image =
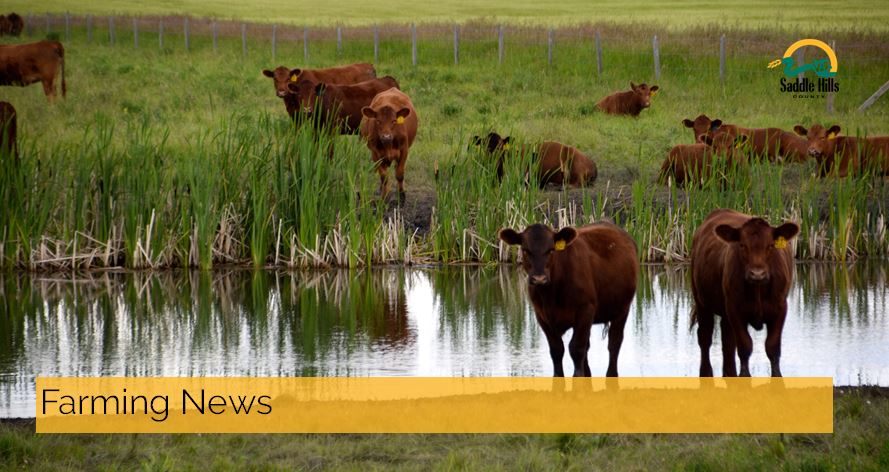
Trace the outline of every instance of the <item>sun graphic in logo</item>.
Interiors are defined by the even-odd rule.
[[[815,39],[802,39],[789,46],[785,52],[782,59],[777,59],[769,63],[767,67],[771,69],[783,64],[784,66],[784,74],[788,77],[792,77],[810,70],[815,72],[816,76],[824,78],[835,77],[838,69],[838,61],[835,53],[831,47],[822,41]],[[792,56],[798,49],[807,46],[813,46],[822,49],[827,55],[828,59],[819,59],[806,64],[801,64],[794,67],[794,61]]]

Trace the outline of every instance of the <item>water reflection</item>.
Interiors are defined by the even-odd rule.
[[[146,274],[108,273],[63,277],[0,275],[0,416],[34,416],[34,376],[128,375],[133,376],[450,376],[551,375],[546,343],[526,300],[525,281],[514,266],[413,269],[390,268],[354,272],[342,271],[286,273],[241,271]],[[833,376],[837,384],[889,384],[889,288],[886,263],[845,266],[830,264],[798,264],[785,328],[782,367],[786,376]],[[689,329],[688,273],[685,267],[643,266],[642,278],[627,328],[619,365],[622,376],[696,376],[699,356],[694,332]],[[594,328],[589,356],[593,375],[604,375],[608,361],[603,330]],[[754,333],[755,349],[750,365],[754,376],[768,375],[768,363],[763,348],[764,332]],[[718,375],[721,362],[718,334],[712,352]],[[566,354],[565,369],[574,369]]]

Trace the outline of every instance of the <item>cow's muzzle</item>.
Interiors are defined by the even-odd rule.
[[[768,271],[766,269],[758,268],[753,269],[748,269],[745,274],[745,278],[749,283],[759,284],[764,283],[768,281],[769,277]]]
[[[808,151],[808,155],[812,157],[820,157],[821,153],[820,151],[813,149],[809,149]]]
[[[549,284],[549,277],[544,274],[542,275],[529,275],[529,284],[541,286]]]
[[[380,139],[381,143],[386,144],[388,144],[387,145],[392,143],[394,139],[394,135],[386,133],[388,134],[382,134],[380,135]]]
[[[277,96],[280,98],[284,98],[287,94],[287,92],[278,90],[280,91],[277,91]]]

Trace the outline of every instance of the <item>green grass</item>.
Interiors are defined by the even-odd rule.
[[[6,267],[178,266],[229,263],[311,265],[350,265],[402,261],[495,261],[500,257],[496,229],[532,221],[579,224],[605,216],[615,219],[635,236],[644,260],[680,259],[687,255],[691,233],[707,212],[720,205],[802,222],[804,230],[797,256],[832,259],[889,253],[884,225],[889,199],[883,180],[865,177],[841,181],[813,178],[814,165],[758,165],[731,173],[729,190],[715,178],[701,189],[678,190],[654,184],[660,164],[672,145],[693,141],[680,120],[702,113],[754,127],[841,123],[846,133],[885,134],[889,128],[889,100],[879,100],[865,115],[854,111],[884,80],[879,35],[834,32],[840,46],[841,90],[836,97],[836,113],[828,116],[822,100],[797,100],[778,93],[779,73],[764,66],[797,37],[769,29],[753,33],[730,29],[726,83],[718,80],[718,29],[689,30],[680,34],[634,26],[603,32],[604,73],[597,75],[590,31],[572,28],[558,33],[553,66],[547,65],[545,33],[529,27],[508,33],[505,62],[498,66],[496,38],[484,24],[465,32],[460,65],[453,65],[449,27],[429,28],[419,41],[419,66],[412,67],[407,30],[388,26],[382,33],[378,73],[394,75],[415,103],[421,124],[407,167],[407,203],[396,215],[373,197],[376,181],[367,150],[357,136],[334,137],[336,160],[331,164],[311,133],[291,129],[281,103],[259,71],[279,63],[316,67],[373,58],[369,30],[350,32],[339,54],[330,29],[310,41],[310,60],[303,60],[301,42],[281,28],[277,59],[273,64],[267,39],[251,38],[247,57],[242,57],[240,37],[223,34],[216,52],[204,30],[194,26],[191,51],[185,52],[180,30],[167,28],[163,50],[158,50],[156,29],[146,23],[140,31],[140,48],[134,51],[130,29],[119,26],[116,45],[108,45],[105,24],[97,19],[91,44],[82,26],[76,25],[66,46],[69,98],[48,106],[39,86],[3,88],[4,97],[18,108],[23,164],[3,163],[0,210],[0,259]],[[490,177],[490,162],[466,148],[470,137],[494,129],[525,142],[555,140],[574,145],[598,161],[599,179],[591,189],[538,191],[524,186],[520,165],[502,186]],[[661,33],[661,91],[638,119],[606,116],[593,111],[593,104],[605,94],[626,88],[629,80],[653,82],[650,36]],[[57,22],[53,34],[64,36]]]
[[[345,470],[664,470],[885,470],[889,465],[889,401],[885,390],[838,388],[834,403],[834,434],[674,435],[596,435],[574,434],[530,435],[191,435],[34,435],[33,424],[0,423],[0,461],[9,467],[42,470],[98,469],[189,470],[211,468],[215,470],[311,470],[322,469]]]
[[[868,29],[886,31],[889,20],[889,13],[882,2],[873,0],[845,2],[841,5],[825,0],[813,0],[791,8],[779,3],[763,0],[752,0],[705,3],[686,0],[653,4],[641,1],[624,2],[611,0],[606,1],[562,0],[554,2],[537,2],[528,0],[491,2],[448,0],[435,2],[385,1],[362,1],[352,0],[324,3],[306,1],[270,0],[243,2],[228,0],[184,0],[147,3],[129,0],[119,0],[89,3],[60,0],[46,0],[35,3],[27,0],[7,0],[5,9],[22,12],[66,12],[102,15],[111,14],[192,15],[286,24],[366,24],[374,22],[392,22],[419,21],[426,22],[463,21],[481,18],[502,20],[510,23],[567,24],[593,21],[629,24],[656,23],[682,29],[699,27],[708,24],[734,25],[742,24],[746,27],[765,27],[804,31]]]

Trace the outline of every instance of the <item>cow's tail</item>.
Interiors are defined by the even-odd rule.
[[[61,60],[61,86],[62,94],[63,98],[66,97],[67,88],[66,84],[65,71],[65,64],[64,49],[60,42],[58,45],[58,52],[60,56]]]

